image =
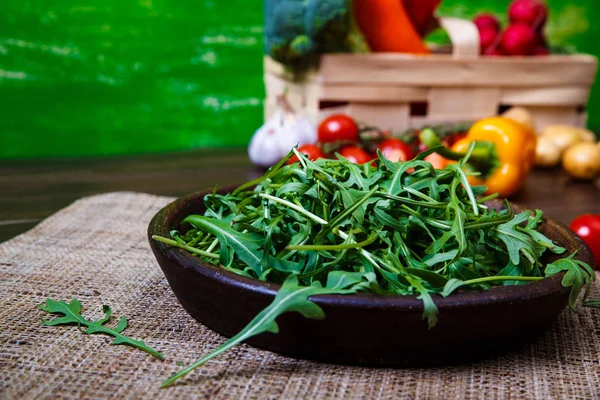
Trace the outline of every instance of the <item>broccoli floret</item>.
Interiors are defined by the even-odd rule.
[[[307,34],[311,37],[315,38],[326,28],[329,23],[335,20],[340,20],[345,21],[348,9],[348,4],[347,0],[306,0],[305,27]]]
[[[307,35],[304,23],[306,11],[306,0],[264,0],[265,22],[265,52],[278,61],[285,63],[289,63],[296,59],[306,55],[314,50],[314,44],[311,38]]]
[[[345,39],[349,32],[350,26],[347,19],[348,15],[348,4],[347,0],[307,0],[307,11],[305,15],[305,27],[307,33],[317,45],[317,52],[322,53],[350,51],[345,44]]]
[[[296,66],[309,65],[319,54],[335,52],[354,52],[367,50],[365,43],[355,26],[350,5],[350,0],[264,0],[265,10],[265,52],[276,60],[288,65]]]
[[[290,45],[290,49],[292,53],[299,56],[308,54],[314,50],[314,43],[311,38],[305,35],[300,35],[293,39]]]

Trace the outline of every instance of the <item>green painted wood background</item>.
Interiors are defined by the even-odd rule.
[[[206,147],[246,146],[253,132],[262,122],[262,55],[263,13],[261,0],[2,0],[0,4],[0,159],[85,156],[175,151]],[[574,46],[579,51],[600,54],[600,0],[548,0],[552,10],[548,34],[557,44]],[[509,0],[444,0],[440,14],[470,17],[482,10],[494,11],[501,16]],[[590,107],[590,127],[600,130],[600,89],[594,89]]]

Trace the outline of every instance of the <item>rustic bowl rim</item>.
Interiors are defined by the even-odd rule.
[[[152,239],[153,235],[169,237],[169,232],[179,221],[173,221],[175,211],[188,203],[198,203],[198,208],[202,210],[204,196],[213,192],[215,188],[202,190],[177,198],[166,205],[153,216],[148,226],[148,238],[157,251],[183,268],[192,269],[197,273],[240,289],[274,297],[281,285],[239,275],[205,262],[186,251]],[[487,290],[474,290],[454,293],[446,297],[434,294],[434,301],[438,309],[457,308],[521,301],[530,298],[537,298],[557,294],[564,294],[571,289],[561,285],[563,272],[546,278],[521,285],[495,286]],[[335,307],[386,308],[408,309],[423,308],[423,302],[414,295],[378,295],[370,293],[358,293],[349,295],[335,294],[323,294],[311,296],[311,300],[317,304]],[[575,241],[579,250],[576,258],[589,263],[592,259],[591,252],[587,246],[574,232],[557,220],[544,216],[544,223],[555,229],[561,238],[566,237]],[[218,192],[227,192],[239,185],[228,185],[217,188]],[[512,207],[524,210],[529,209],[512,202]],[[565,243],[556,242],[561,246]]]

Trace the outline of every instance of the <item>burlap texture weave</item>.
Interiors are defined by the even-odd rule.
[[[263,399],[395,399],[400,398],[449,399],[532,398],[547,399],[600,399],[600,310],[580,309],[578,315],[566,310],[554,326],[530,346],[504,356],[457,367],[422,369],[382,369],[339,366],[292,359],[242,345],[199,368],[173,388],[159,389],[160,383],[173,373],[223,342],[224,338],[192,319],[178,303],[151,252],[145,236],[149,220],[170,198],[132,193],[111,193],[82,199],[52,216],[30,231],[0,245],[0,355],[1,399],[49,398],[92,399],[176,398]],[[50,316],[35,307],[47,298],[68,300],[76,296],[84,306],[83,314],[94,319],[101,317],[101,304],[109,304],[115,316],[128,315],[129,326],[124,333],[145,342],[163,353],[167,359],[161,361],[139,350],[124,346],[111,346],[109,337],[102,335],[83,335],[74,326],[45,327],[39,320]],[[600,298],[597,284],[592,297]]]

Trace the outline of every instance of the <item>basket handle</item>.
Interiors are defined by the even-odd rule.
[[[456,59],[479,58],[480,54],[480,39],[478,30],[474,23],[468,20],[449,17],[439,17],[439,25],[447,32],[451,40],[453,46],[452,57]]]

